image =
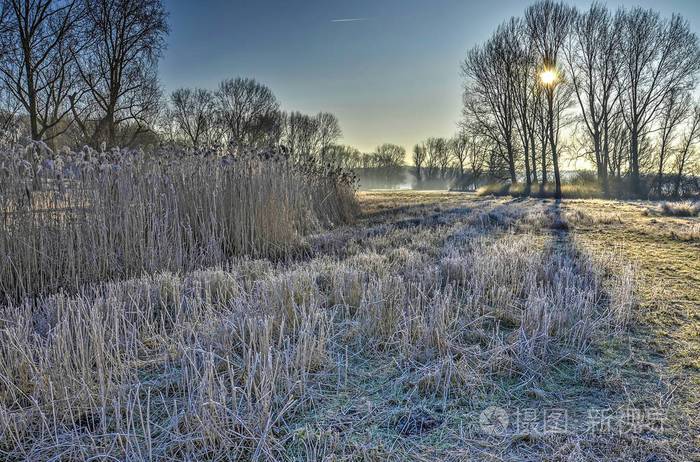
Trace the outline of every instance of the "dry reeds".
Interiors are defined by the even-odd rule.
[[[282,256],[295,247],[301,236],[324,225],[348,222],[352,218],[355,206],[352,180],[339,171],[294,165],[281,153],[247,153],[234,156],[161,152],[149,156],[137,151],[121,150],[98,152],[86,148],[82,151],[53,153],[39,142],[26,147],[0,153],[0,254],[3,260],[0,270],[0,292],[13,299],[64,289],[73,291],[86,283],[131,277],[159,271],[186,271],[222,262],[235,255]]]

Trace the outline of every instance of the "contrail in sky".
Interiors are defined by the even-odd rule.
[[[372,19],[370,18],[342,18],[340,19],[332,19],[331,22],[357,22],[368,21]]]

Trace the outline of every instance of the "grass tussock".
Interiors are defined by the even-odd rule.
[[[108,152],[97,152],[87,148],[78,152],[54,152],[38,143],[22,148],[0,152],[0,253],[4,261],[0,268],[0,292],[13,299],[65,289],[74,290],[87,283],[126,278],[163,271],[186,271],[223,262],[235,255],[282,256],[297,246],[302,235],[326,226],[350,221],[356,212],[352,179],[340,171],[293,164],[283,153],[267,152],[226,155],[161,152],[149,156],[137,151],[115,149]]]

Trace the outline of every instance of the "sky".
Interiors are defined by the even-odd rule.
[[[223,78],[251,77],[270,87],[284,109],[314,114],[320,111],[332,112],[339,118],[343,133],[343,142],[369,153],[379,144],[388,142],[403,145],[409,153],[414,144],[430,136],[452,136],[456,130],[462,107],[460,65],[470,48],[486,40],[499,24],[512,16],[521,16],[529,2],[512,0],[461,1],[457,0],[365,0],[349,1],[327,0],[285,1],[164,0],[171,29],[160,70],[163,89],[167,94],[180,87],[197,87],[215,89]],[[700,0],[608,1],[611,10],[621,5],[653,8],[668,16],[674,12],[683,14],[696,32],[700,32]],[[573,1],[573,5],[586,9],[591,2]]]

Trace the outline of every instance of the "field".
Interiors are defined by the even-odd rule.
[[[659,204],[643,202],[495,198],[444,192],[359,192],[361,214],[357,222],[306,236],[288,259],[235,258],[216,267],[194,271],[162,272],[89,286],[2,309],[0,316],[0,455],[3,460],[247,460],[628,460],[633,461],[700,460],[700,242],[700,217],[665,216]]]

